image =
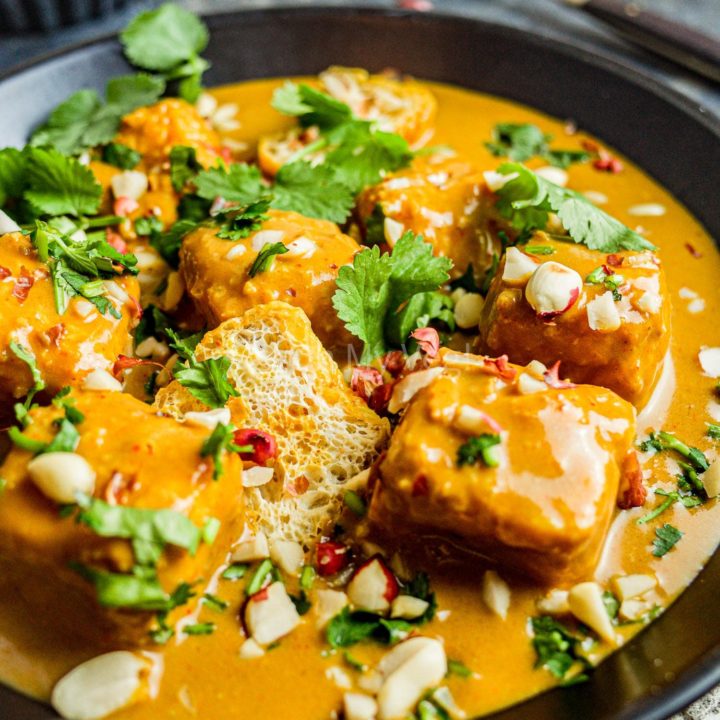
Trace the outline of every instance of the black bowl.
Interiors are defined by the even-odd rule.
[[[580,47],[562,44],[502,26],[441,15],[366,10],[306,9],[253,11],[208,17],[213,40],[206,54],[214,65],[206,80],[213,85],[246,79],[317,72],[332,64],[358,65],[377,70],[391,65],[420,77],[452,83],[517,100],[560,117],[571,117],[582,127],[624,152],[676,195],[699,218],[714,237],[720,238],[718,195],[720,184],[720,129],[717,122],[683,98],[632,69]],[[672,608],[598,668],[586,684],[551,691],[492,716],[493,720],[659,720],[676,712],[720,682],[720,557],[718,553]],[[129,71],[115,38],[106,38],[48,57],[0,78],[0,143],[21,146],[32,128],[45,119],[49,111],[72,92],[83,87],[102,89],[110,76]],[[56,716],[47,708],[0,687],[0,715],[6,720],[45,720]]]

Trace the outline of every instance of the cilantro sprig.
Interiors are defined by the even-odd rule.
[[[497,157],[506,157],[515,162],[524,162],[534,157],[540,157],[552,165],[564,169],[575,163],[583,163],[588,161],[591,157],[588,152],[581,150],[570,150],[550,149],[549,144],[553,139],[552,135],[544,133],[538,126],[528,123],[499,123],[494,126],[492,133],[492,141],[485,143],[486,148]]]
[[[433,292],[448,281],[452,262],[446,258],[433,256],[431,245],[409,231],[400,238],[390,254],[381,254],[378,246],[367,248],[356,254],[352,265],[340,268],[337,283],[337,289],[333,297],[333,306],[349,331],[365,343],[360,362],[365,364],[384,354],[389,346],[388,327],[393,317],[403,305],[419,294]],[[404,328],[417,329],[417,316],[414,322],[408,321]]]
[[[141,13],[134,18],[120,36],[125,54],[132,64],[142,69],[162,73],[166,80],[179,80],[179,95],[193,104],[201,92],[201,76],[211,65],[199,55],[207,46],[209,39],[207,27],[196,15],[172,3],[166,3],[159,8]]]
[[[211,434],[203,444],[200,453],[201,457],[212,457],[214,465],[213,476],[213,480],[217,480],[223,475],[223,455],[228,452],[240,453],[245,452],[251,452],[253,449],[251,445],[238,446],[234,441],[234,433],[236,428],[231,424],[218,423],[213,430]]]
[[[514,228],[521,231],[546,228],[551,213],[555,213],[572,242],[586,245],[590,249],[608,253],[624,250],[644,251],[657,249],[649,241],[594,205],[580,193],[555,185],[518,163],[504,163],[497,172],[508,177],[505,184],[495,191],[497,195],[496,206],[502,216],[510,221]]]
[[[333,172],[336,180],[355,194],[364,187],[378,182],[384,173],[398,170],[408,165],[413,156],[406,141],[398,135],[379,130],[375,123],[356,117],[347,105],[327,94],[307,85],[288,82],[274,93],[272,106],[281,113],[296,117],[302,127],[318,126],[319,138],[294,154],[287,163],[292,164],[318,153],[323,155],[321,164]]]
[[[583,673],[567,678],[572,667],[577,665],[581,669],[587,669],[590,665],[581,653],[581,645],[585,637],[564,624],[548,616],[531,617],[530,623],[532,631],[532,644],[536,654],[536,667],[543,667],[555,677],[562,680],[575,683],[587,679],[587,676]]]

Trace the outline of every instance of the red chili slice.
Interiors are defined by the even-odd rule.
[[[487,357],[483,359],[484,365],[484,369],[491,374],[496,375],[502,379],[509,380],[514,380],[517,373],[515,369],[509,366],[508,355],[503,355],[496,358],[489,358]]]
[[[119,375],[124,371],[128,369],[142,365],[148,365],[155,366],[161,369],[165,366],[160,363],[146,359],[132,357],[124,355],[119,355],[113,366],[112,374],[117,377]]]
[[[12,274],[10,270],[4,266],[0,266],[0,280],[2,280],[8,277]]]
[[[251,445],[254,449],[249,452],[244,452],[238,453],[243,460],[251,461],[259,465],[266,465],[268,461],[276,457],[278,453],[277,444],[274,437],[268,433],[260,430],[252,429],[239,429],[234,434],[234,443],[239,446],[244,446]]]
[[[622,509],[627,509],[644,505],[647,495],[647,490],[643,482],[642,470],[637,455],[636,451],[631,451],[626,456],[623,462],[621,486],[618,498],[618,507]]]
[[[120,234],[110,228],[106,228],[106,242],[121,254],[126,254],[128,251],[128,246],[127,244]]]
[[[318,573],[322,576],[325,577],[335,574],[346,567],[349,561],[349,549],[341,543],[334,541],[319,542],[316,547],[316,564]]]

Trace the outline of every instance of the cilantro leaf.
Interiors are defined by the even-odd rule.
[[[655,250],[654,246],[640,235],[596,207],[580,193],[555,185],[518,163],[505,163],[497,170],[501,174],[510,176],[507,182],[496,191],[498,198],[496,205],[501,215],[512,222],[514,227],[521,230],[542,229],[546,227],[550,212],[556,213],[572,241],[583,244],[591,249],[609,253],[621,250]]]
[[[188,182],[192,181],[195,177],[198,171],[202,170],[202,166],[197,160],[195,148],[179,145],[172,148],[169,155],[170,165],[170,175],[172,186],[176,192],[181,192]]]
[[[532,644],[537,656],[536,667],[543,667],[558,679],[564,679],[571,667],[577,663],[581,663],[584,667],[588,666],[587,660],[581,655],[581,643],[583,638],[572,631],[567,626],[548,616],[531,617]]]
[[[152,573],[123,574],[94,569],[77,563],[72,563],[70,567],[94,584],[98,603],[104,607],[124,608],[129,610],[146,611],[154,610],[168,612],[172,605],[171,596],[167,594],[160,584],[156,574]]]
[[[5,148],[0,151],[0,207],[4,206],[10,198],[19,199],[22,195],[26,186],[26,176],[27,154],[14,148]]]
[[[223,468],[222,457],[225,452],[248,452],[252,451],[252,446],[237,446],[234,442],[234,435],[235,429],[233,425],[229,424],[218,423],[213,430],[211,434],[203,444],[200,453],[201,457],[205,457],[209,456],[213,458],[214,467],[213,474],[213,480],[217,480],[223,475]]]
[[[386,325],[386,336],[389,343],[394,346],[401,346],[415,329],[427,326],[436,321],[445,324],[452,332],[455,328],[455,322],[453,310],[454,304],[451,297],[440,292],[435,291],[415,294],[405,303],[399,311],[389,316]]]
[[[204,50],[208,43],[209,37],[207,29],[201,20],[193,14],[170,2],[157,9],[141,13],[134,18],[120,36],[126,56],[135,65],[145,69],[164,72],[171,71],[181,64],[190,60]]]
[[[579,150],[550,150],[549,145],[553,136],[543,132],[538,126],[528,123],[519,124],[511,123],[499,123],[494,126],[492,133],[492,142],[485,143],[486,148],[494,155],[498,157],[506,157],[515,162],[524,162],[536,156],[543,158],[556,167],[566,168],[571,164],[577,162],[586,162],[590,157],[589,153]]]
[[[402,304],[411,299],[415,294],[434,291],[449,279],[448,272],[452,265],[450,259],[432,256],[432,246],[411,233],[406,233],[396,244],[391,254],[381,254],[378,246],[367,248],[356,254],[352,265],[340,268],[333,305],[349,331],[364,342],[361,363],[365,364],[385,353],[387,348],[386,331],[391,314],[396,313]]]
[[[230,360],[224,356],[219,358],[211,358],[199,363],[193,356],[188,360],[186,365],[174,370],[174,376],[192,395],[211,408],[223,407],[229,398],[239,396],[238,392],[228,380],[228,372],[230,365]]]
[[[258,168],[244,163],[233,163],[226,169],[222,167],[216,167],[199,173],[195,180],[198,195],[204,199],[211,200],[220,197],[227,201],[245,205],[251,204],[258,201],[266,192],[261,180],[261,175]]]
[[[106,89],[107,102],[104,104],[96,92],[91,90],[81,90],[72,95],[52,112],[47,122],[34,132],[30,140],[30,145],[36,147],[50,146],[67,155],[74,155],[94,146],[109,143],[119,128],[122,116],[134,110],[138,107],[155,103],[165,90],[165,81],[161,78],[141,73],[114,78],[109,82]]]
[[[283,166],[277,174],[273,188],[273,198],[271,205],[277,209],[294,211],[309,217],[324,219],[343,224],[349,215],[354,204],[354,195],[343,183],[338,180],[336,171],[324,165],[314,166],[304,162],[294,162]]]
[[[151,232],[150,237],[150,245],[155,248],[167,263],[176,270],[179,265],[179,251],[184,237],[198,227],[198,223],[193,220],[189,220],[184,219],[176,222],[167,230],[163,232]]]
[[[56,149],[32,148],[29,154],[29,160],[26,172],[30,189],[25,192],[25,197],[41,214],[52,215],[72,215],[77,216],[96,213],[100,203],[101,188],[91,171],[76,160],[65,156]]]
[[[37,366],[35,357],[30,350],[14,341],[10,341],[9,346],[10,350],[22,361],[26,364],[31,374],[33,381],[33,387],[30,391],[26,403],[27,407],[32,400],[33,396],[45,388],[45,382]]]
[[[269,201],[264,199],[242,207],[231,207],[223,210],[215,216],[214,220],[220,227],[217,237],[230,240],[237,240],[245,238],[261,228],[263,222],[270,218],[265,214],[269,207]]]
[[[647,453],[650,449],[658,452],[671,450],[676,452],[683,457],[687,459],[691,466],[697,471],[702,473],[709,468],[709,462],[706,456],[697,448],[688,445],[672,434],[664,431],[650,432],[649,438],[640,445],[642,451]]]
[[[652,554],[656,557],[661,557],[668,553],[677,543],[684,534],[684,533],[666,522],[662,527],[656,529],[655,532],[656,537],[653,541],[653,549]]]
[[[298,117],[301,125],[305,127],[316,125],[325,129],[335,127],[353,119],[352,111],[347,105],[327,94],[311,87],[306,84],[298,84],[287,82],[275,91],[272,101],[272,107],[282,114]]]
[[[138,165],[141,159],[141,154],[126,145],[119,143],[110,143],[103,148],[102,159],[105,163],[124,170],[132,170]]]
[[[284,254],[288,252],[288,248],[280,241],[275,243],[265,243],[250,267],[248,271],[249,277],[254,277],[261,272],[269,270],[272,264],[274,257],[279,254]]]
[[[458,448],[457,455],[457,465],[460,466],[477,464],[479,460],[487,467],[497,467],[499,463],[497,452],[497,446],[502,442],[499,434],[484,433],[478,436],[472,437]]]
[[[193,556],[201,540],[201,530],[192,523],[184,514],[168,509],[159,510],[112,505],[100,499],[86,496],[79,499],[80,510],[76,518],[77,522],[88,527],[96,534],[102,537],[130,539],[137,564],[155,567],[166,545],[172,545],[186,550]]]

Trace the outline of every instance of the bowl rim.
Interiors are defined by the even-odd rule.
[[[270,7],[256,7],[200,13],[210,30],[241,20],[259,21],[287,17],[290,22],[294,18],[320,19],[324,15],[348,19],[361,16],[400,19],[421,24],[449,23],[458,26],[482,26],[486,31],[512,38],[519,38],[540,50],[547,49],[622,78],[626,82],[656,96],[707,130],[720,142],[720,116],[634,63],[630,58],[619,58],[606,49],[597,47],[584,40],[564,40],[539,30],[528,30],[474,16],[465,16],[451,9],[422,12],[389,7],[340,4],[322,2],[313,6],[297,6],[286,1]],[[633,700],[614,716],[614,720],[664,720],[687,706],[720,683],[720,643],[702,654],[694,664],[656,692],[649,691]],[[43,53],[0,71],[0,83],[55,60],[90,47],[106,45],[119,50],[118,32],[108,32]],[[567,688],[556,686],[481,717],[487,720],[504,720],[506,713],[530,708],[539,696],[569,692]],[[719,552],[717,547],[679,597],[683,596],[693,585],[703,581],[707,564]],[[613,655],[628,648],[645,632],[646,627],[634,636],[626,646],[615,651]],[[13,688],[2,688],[14,693]]]

